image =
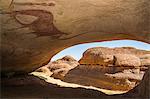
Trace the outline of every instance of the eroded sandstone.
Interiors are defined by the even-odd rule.
[[[145,65],[143,61],[149,61],[149,59],[147,57],[150,52],[133,48],[124,47],[120,48],[111,48],[99,47],[95,47],[97,48],[92,48],[88,49],[83,53],[83,57],[81,58],[79,62],[80,64],[79,66],[72,70],[64,77],[64,81],[74,83],[80,84],[82,85],[93,86],[106,89],[117,90],[122,90],[126,91],[131,89],[135,87],[141,81],[143,76],[145,72],[145,70],[147,70],[150,65],[149,66],[146,62]]]
[[[1,41],[2,66],[2,70],[3,74],[12,73],[27,73],[32,71],[49,62],[50,58],[57,53],[62,50],[73,45],[88,42],[101,41],[121,39],[127,39],[138,40],[150,43],[150,36],[149,21],[147,21],[149,17],[149,7],[148,0],[125,0],[127,1],[117,0],[118,1],[111,0],[107,1],[103,0],[83,0],[85,1],[77,0],[73,1],[65,0],[55,0],[51,1],[47,0],[29,0],[1,0],[1,22],[1,35],[2,43]]]
[[[42,72],[42,73],[55,78],[63,79],[66,74],[72,69],[73,69],[79,65],[78,61],[73,58],[74,57],[67,55],[69,56],[66,56],[62,58],[52,62],[50,62],[46,65],[36,70],[36,72]]]
[[[78,0],[71,1],[69,0],[18,0],[1,0],[0,3],[1,8],[0,16],[1,20],[0,24],[1,42],[1,57],[2,55],[1,64],[1,71],[3,74],[8,76],[17,73],[17,74],[28,73],[48,63],[51,57],[60,51],[64,49],[73,45],[88,42],[101,41],[121,39],[127,39],[138,40],[150,43],[150,39],[149,16],[149,0],[112,0],[82,0],[84,1]],[[149,77],[147,72],[147,77],[146,75],[142,84],[138,87],[136,89],[143,91],[138,93],[136,92],[138,91],[130,92],[129,98],[130,97],[138,98],[139,96],[144,97],[149,97],[149,83],[148,85]],[[17,87],[21,90],[16,90],[14,91],[23,92],[18,96],[25,96],[23,90],[24,88],[28,87],[29,91],[31,91],[35,88],[40,89],[44,88],[42,87],[38,88],[39,85],[32,87],[33,83],[31,86]],[[16,87],[9,86],[11,91],[6,90],[5,96],[9,94],[13,95],[14,90]],[[35,89],[34,92],[37,92],[37,94],[33,94],[34,96],[42,94]],[[19,19],[18,15],[25,16]],[[43,91],[47,91],[45,86]],[[92,95],[89,93],[85,95]],[[35,13],[39,11],[39,14]],[[29,20],[25,19],[28,17]],[[80,95],[83,96],[82,92]],[[29,95],[29,93],[25,95]]]

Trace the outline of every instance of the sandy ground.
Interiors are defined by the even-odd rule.
[[[80,88],[91,89],[103,92],[104,93],[109,95],[120,94],[126,93],[126,91],[117,91],[102,89],[91,86],[85,86],[77,84],[72,83],[68,83],[60,80],[59,79],[55,79],[51,77],[47,76],[42,73],[36,72],[32,72],[31,75],[33,75],[45,80],[47,82],[53,84],[55,84],[61,87],[67,87],[76,88]]]

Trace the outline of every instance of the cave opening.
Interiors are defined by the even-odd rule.
[[[142,80],[145,73],[148,68],[149,65],[150,53],[149,51],[150,45],[148,44],[137,41],[127,40],[120,40],[116,41],[98,42],[92,43],[88,43],[72,46],[61,51],[59,53],[52,57],[51,61],[46,65],[42,67],[41,67],[34,72],[30,73],[41,78],[50,83],[59,85],[65,87],[79,87],[88,89],[92,89],[100,91],[108,95],[121,94],[126,93],[136,87]]]

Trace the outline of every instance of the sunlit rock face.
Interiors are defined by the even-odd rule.
[[[56,78],[63,79],[66,74],[72,69],[78,66],[79,64],[77,60],[76,60],[72,57],[68,55],[69,56],[66,56],[62,58],[52,62],[50,62],[46,65],[42,67],[41,67],[34,72],[40,72],[44,74],[45,75],[50,76]]]
[[[148,66],[149,65],[150,67],[150,54],[148,54],[140,56],[141,64],[143,66],[147,65]]]
[[[149,34],[150,36],[149,19],[149,4],[149,0],[106,0],[76,0],[72,1],[68,0],[15,0],[1,0],[2,9],[1,12],[1,39],[2,68],[2,72],[5,74],[10,73],[12,74],[16,72],[19,73],[25,73],[30,72],[45,64],[49,62],[50,58],[58,52],[70,46],[81,43],[88,42],[109,40],[122,39],[133,39],[142,41],[150,43]]]
[[[140,58],[136,57],[138,56],[127,54],[117,54],[114,56],[115,58],[116,59],[114,64],[117,66],[131,66],[137,68],[142,65],[141,64]]]
[[[64,77],[64,81],[75,83],[83,85],[94,86],[100,88],[102,88],[112,90],[119,90],[126,91],[131,89],[137,85],[142,79],[143,75],[150,65],[149,66],[147,62],[150,60],[147,58],[150,51],[146,51],[133,48],[129,47],[114,48],[96,47],[94,48],[90,48],[86,50],[83,54],[83,56],[80,60],[79,62],[80,64],[79,66],[72,70]]]
[[[90,64],[97,65],[95,64],[104,65],[113,64],[114,62],[114,57],[112,51],[112,49],[108,48],[100,47],[96,47],[98,48],[91,48],[85,51],[82,58],[79,60],[80,64]]]
[[[122,67],[131,69],[129,68],[140,68],[138,67],[144,68],[144,66],[149,66],[150,61],[149,60],[150,51],[139,50],[131,47],[127,47],[113,48],[100,47],[96,47],[94,48],[90,48],[86,50],[83,54],[83,56],[79,61],[80,64],[87,65],[97,65],[101,66],[106,67],[114,65],[121,68]]]

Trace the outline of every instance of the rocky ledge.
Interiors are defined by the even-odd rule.
[[[150,51],[146,51],[133,48],[129,47],[115,48],[111,48],[98,47],[94,48],[91,48],[85,51],[82,58],[81,58],[79,62],[80,64],[79,66],[72,70],[65,76],[64,81],[68,82],[75,83],[83,85],[92,86],[101,88],[113,90],[119,90],[126,91],[131,89],[138,85],[139,83],[142,79],[145,72],[148,68],[149,65],[150,67],[150,62],[149,58],[150,54]]]

